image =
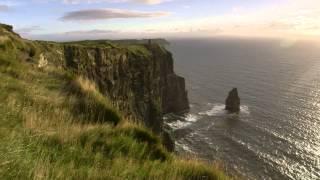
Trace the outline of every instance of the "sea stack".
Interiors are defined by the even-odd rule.
[[[233,88],[229,93],[228,97],[227,97],[225,105],[225,109],[232,113],[239,112],[240,110],[240,99],[238,95],[238,91],[237,88]]]

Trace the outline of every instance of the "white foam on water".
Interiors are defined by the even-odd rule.
[[[191,113],[187,114],[185,117],[185,120],[189,122],[195,122],[201,118],[199,116],[195,114],[189,114]]]
[[[178,120],[176,121],[172,121],[174,122],[167,123],[171,128],[176,129],[180,129],[185,127],[191,124],[191,122],[184,121]]]
[[[227,111],[225,109],[225,105],[223,104],[213,104],[209,103],[207,104],[213,106],[212,108],[206,111],[201,112],[197,113],[200,115],[213,116],[217,116],[226,115],[227,113]],[[245,105],[241,105],[240,108],[240,114],[250,114],[249,107]]]
[[[190,153],[194,153],[191,149],[191,148],[186,145],[182,143],[180,143],[176,141],[175,144],[177,146],[181,148],[185,151]]]
[[[183,116],[182,116],[180,120],[177,120],[170,122],[167,123],[170,127],[176,130],[176,129],[180,129],[190,125],[195,122],[199,120],[201,117],[195,114],[187,113],[189,114],[187,114]]]
[[[213,116],[217,116],[222,115],[226,113],[225,109],[225,105],[221,104],[213,104],[213,105],[210,103],[208,103],[208,105],[213,106],[210,110],[205,111],[197,113],[200,115]]]
[[[249,107],[245,105],[241,105],[240,108],[240,113],[245,114],[250,114],[250,112]]]

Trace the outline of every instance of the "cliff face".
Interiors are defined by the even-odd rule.
[[[11,154],[6,156],[2,156],[0,160],[1,167],[0,174],[1,179],[34,179],[39,177],[39,172],[44,179],[59,177],[63,179],[108,179],[112,177],[120,179],[181,179],[198,179],[204,177],[208,179],[225,179],[223,173],[205,164],[190,160],[184,160],[167,151],[173,151],[175,144],[170,135],[164,131],[156,135],[146,128],[127,119],[112,103],[116,105],[129,116],[141,121],[156,131],[160,131],[162,123],[161,114],[168,111],[184,109],[188,104],[181,106],[173,102],[187,102],[183,79],[174,74],[171,55],[159,45],[151,43],[124,42],[125,44],[106,41],[99,41],[63,43],[24,40],[12,31],[12,27],[0,24],[0,122],[1,126],[0,137],[0,154]],[[178,96],[172,96],[172,91],[176,94],[182,93]],[[42,170],[45,163],[46,169]],[[127,171],[122,171],[125,166]]]
[[[124,41],[117,42],[111,41],[89,41],[61,43],[38,41],[30,41],[22,39],[19,35],[13,32],[12,26],[0,24],[0,34],[1,48],[7,52],[9,56],[19,56],[21,60],[36,64],[40,68],[44,68],[51,65],[62,68],[87,77],[96,82],[101,92],[113,101],[115,106],[119,108],[127,117],[134,120],[141,121],[156,132],[160,132],[162,128],[162,114],[167,113],[179,112],[189,108],[187,93],[185,89],[185,83],[184,79],[174,73],[172,55],[158,43],[152,43]]]
[[[176,75],[173,70],[173,60],[171,54],[160,46],[155,44],[139,46],[140,49],[134,51],[124,48],[114,48],[96,47],[94,48],[86,46],[64,45],[64,54],[66,63],[66,67],[71,68],[81,74],[83,74],[92,79],[99,85],[101,92],[116,102],[116,106],[129,117],[133,119],[142,120],[149,127],[158,133],[162,127],[162,115],[165,113],[178,112],[189,108],[184,79]]]

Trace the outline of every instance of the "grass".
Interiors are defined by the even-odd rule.
[[[116,125],[121,121],[121,116],[119,112],[113,108],[111,104],[106,97],[101,94],[97,89],[95,84],[89,80],[82,77],[78,77],[68,83],[65,89],[66,92],[69,97],[70,101],[76,100],[71,105],[75,116],[83,116],[79,119],[84,119],[90,122],[96,122],[101,123],[108,122]]]
[[[126,46],[130,52],[134,54],[139,56],[143,56],[150,57],[152,54],[147,49],[145,46],[146,45],[126,45]]]
[[[119,49],[124,49],[133,54],[139,56],[144,56],[149,57],[152,55],[149,50],[145,47],[147,42],[145,43],[141,43],[144,41],[141,41],[141,42],[137,40],[130,43],[131,42],[126,43],[126,41],[113,41],[115,42],[108,40],[97,40],[93,41],[87,40],[89,41],[81,41],[69,42],[65,42],[62,44],[68,45],[82,47],[87,47],[91,48],[93,47],[97,48],[112,49],[110,48],[121,50]]]
[[[22,41],[20,45],[12,44],[15,48],[11,51],[0,50],[0,175],[1,179],[231,179],[214,165],[204,164],[195,160],[184,160],[166,151],[159,137],[141,125],[132,123],[118,111],[106,97],[101,94],[93,81],[80,76],[73,75],[65,70],[49,66],[45,68],[40,68],[32,62],[25,62],[20,60],[20,56],[16,55],[17,51],[35,57],[39,55],[37,47],[29,48]]]

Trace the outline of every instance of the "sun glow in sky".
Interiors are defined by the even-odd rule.
[[[37,39],[59,40],[90,39],[99,39],[161,37],[197,37],[220,36],[276,37],[299,38],[318,38],[320,35],[320,0],[314,0],[199,0],[0,0],[0,22],[14,25],[17,32],[28,38]]]

